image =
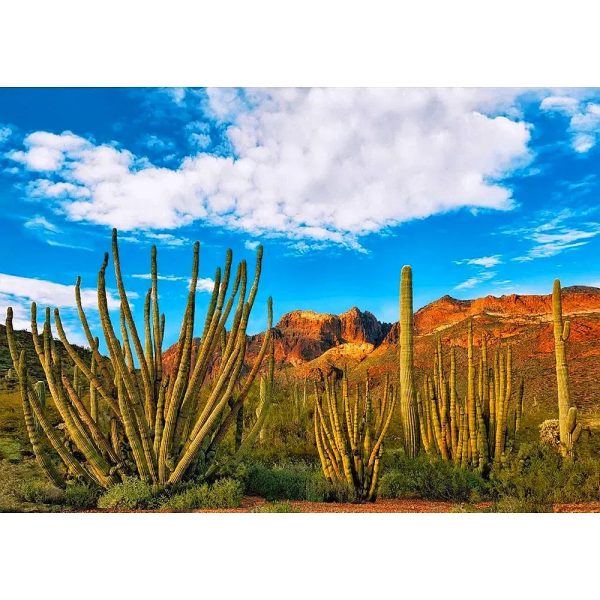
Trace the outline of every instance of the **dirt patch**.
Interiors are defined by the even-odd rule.
[[[414,499],[380,499],[373,503],[357,504],[349,503],[294,501],[287,501],[296,511],[304,513],[450,513],[458,504],[453,502],[433,501]],[[245,497],[240,507],[235,509],[221,510],[199,510],[194,512],[214,512],[241,513],[250,512],[268,503],[265,499],[258,497]],[[480,506],[485,507],[485,503]]]
[[[561,513],[600,513],[600,502],[589,502],[585,503],[574,503],[555,505],[554,508],[554,512]]]

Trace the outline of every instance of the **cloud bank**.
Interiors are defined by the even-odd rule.
[[[46,199],[69,219],[116,227],[122,230],[172,230],[196,221],[244,232],[253,236],[268,235],[320,244],[339,244],[360,249],[360,237],[411,220],[463,208],[506,210],[514,205],[510,189],[502,179],[529,160],[529,126],[516,117],[499,114],[516,98],[516,92],[492,90],[428,89],[263,89],[259,90],[209,90],[208,101],[213,118],[229,123],[227,133],[234,155],[216,156],[203,151],[183,159],[177,169],[152,166],[148,160],[112,145],[99,145],[72,133],[33,132],[24,139],[24,149],[11,152],[8,156],[36,175],[28,189],[29,196]]]

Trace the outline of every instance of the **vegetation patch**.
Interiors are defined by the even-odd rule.
[[[183,491],[172,496],[161,504],[161,508],[171,511],[186,511],[198,509],[225,509],[236,508],[240,506],[243,495],[243,486],[239,481],[227,478],[217,481],[211,485],[205,483],[200,485],[191,485]]]
[[[479,473],[457,467],[447,461],[431,460],[421,455],[413,459],[409,459],[400,453],[393,455],[392,463],[381,479],[379,489],[380,498],[419,498],[433,500],[458,501],[478,501],[488,496],[490,492],[490,485]]]
[[[97,502],[97,508],[113,510],[123,509],[128,510],[142,509],[147,508],[153,497],[151,486],[147,483],[136,478],[128,477],[124,481],[113,486],[100,496]]]
[[[289,502],[275,502],[273,503],[267,503],[253,509],[252,513],[297,513],[301,512],[299,508],[296,507]]]

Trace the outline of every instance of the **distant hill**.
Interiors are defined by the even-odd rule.
[[[460,369],[464,369],[466,362],[466,321],[472,316],[474,324],[475,344],[479,347],[482,333],[487,334],[491,351],[499,344],[512,343],[515,375],[524,375],[527,385],[526,401],[534,407],[554,406],[555,398],[553,339],[551,316],[551,295],[525,295],[511,294],[498,297],[488,296],[471,300],[459,300],[445,295],[415,313],[415,361],[418,372],[431,368],[434,346],[439,335],[446,350],[451,345],[458,346],[457,358]],[[276,361],[285,370],[286,379],[310,376],[319,369],[327,371],[334,367],[347,367],[356,377],[368,370],[375,377],[389,373],[395,378],[397,358],[398,324],[383,323],[370,313],[353,308],[339,315],[322,314],[311,311],[293,311],[284,315],[274,328]],[[573,398],[580,408],[589,412],[600,412],[600,288],[573,285],[563,289],[563,311],[572,323],[572,332],[568,347]],[[250,360],[258,351],[262,338],[261,334],[251,338],[249,346]],[[166,364],[174,357],[176,345],[165,351]]]
[[[37,379],[43,379],[43,372],[33,345],[32,337],[30,332],[21,330],[15,330],[15,336],[19,349],[24,349],[26,352],[27,361],[30,374]],[[0,324],[0,384],[5,383],[5,376],[8,370],[13,366],[9,351],[6,333],[6,327]],[[56,348],[65,369],[72,368],[72,364],[61,342],[57,340]],[[91,350],[73,345],[77,352],[88,362],[91,360]]]

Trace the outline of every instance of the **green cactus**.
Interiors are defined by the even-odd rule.
[[[560,280],[556,279],[553,286],[552,300],[553,326],[555,349],[555,356],[559,420],[560,444],[561,453],[565,456],[572,456],[574,443],[578,440],[582,427],[577,425],[577,413],[576,408],[572,406],[570,394],[569,376],[566,352],[566,343],[570,334],[570,320],[563,320],[561,287]]]
[[[487,362],[487,338],[483,335],[481,341],[481,351],[478,362],[479,371],[474,370],[476,359],[472,324],[470,319],[467,323],[467,371],[466,398],[462,403],[457,393],[456,361],[455,348],[451,346],[449,382],[445,378],[443,346],[440,339],[437,340],[433,368],[433,377],[424,376],[422,393],[417,393],[417,400],[421,441],[426,453],[465,467],[473,467],[482,471],[486,470],[490,460],[496,457],[498,461],[504,455],[507,443],[512,441],[511,435],[516,432],[516,426],[509,429],[507,425],[509,414],[520,423],[524,384],[520,385],[518,401],[513,413],[509,413],[512,384],[512,356],[510,346],[505,353],[497,350],[494,369],[490,372]],[[498,392],[498,400],[496,403],[496,388]]]
[[[328,481],[342,484],[353,490],[355,500],[359,502],[374,501],[376,497],[384,440],[391,421],[396,401],[396,392],[386,379],[379,404],[374,406],[368,375],[364,385],[364,396],[357,395],[354,401],[349,397],[347,376],[344,371],[340,390],[333,375],[324,379],[324,391],[319,390],[315,383],[315,398],[314,429],[316,444],[324,476]],[[341,400],[337,395],[341,392]]]
[[[50,310],[46,309],[43,331],[39,333],[36,304],[32,304],[31,330],[37,357],[45,375],[45,382],[33,386],[24,363],[20,383],[24,413],[33,425],[34,437],[29,436],[39,461],[45,461],[37,435],[41,430],[66,467],[65,477],[76,477],[101,487],[108,487],[126,476],[135,475],[157,487],[176,484],[189,474],[204,476],[214,467],[216,448],[235,422],[262,367],[271,340],[272,304],[268,299],[268,327],[258,354],[246,375],[242,375],[247,345],[246,330],[258,289],[262,260],[262,246],[258,250],[254,279],[249,290],[245,260],[238,265],[232,288],[230,282],[232,255],[228,250],[223,276],[218,268],[199,348],[194,353],[193,342],[199,245],[194,246],[192,277],[173,371],[166,377],[162,362],[162,345],[166,323],[158,305],[156,248],[151,251],[151,287],[145,299],[143,329],[145,338],[143,344],[133,317],[121,272],[116,229],[112,243],[113,264],[120,301],[120,339],[117,335],[109,310],[106,289],[107,253],[98,274],[98,307],[108,358],[100,355],[98,338],[94,338],[81,301],[81,278],[76,279],[75,296],[79,317],[92,354],[91,362],[84,361],[67,339],[58,308],[54,312],[54,320],[59,339],[75,367],[71,378],[62,372],[51,327]],[[44,407],[46,386],[62,421],[61,426],[74,450],[69,449],[45,415]],[[7,313],[7,333],[14,369],[18,370],[20,361],[12,327],[12,312],[10,308]],[[255,436],[252,430],[240,446],[241,452]],[[54,482],[56,475],[45,470]],[[209,368],[215,368],[208,382]],[[89,394],[89,402],[84,404],[84,396]],[[262,427],[267,414],[260,418]],[[227,333],[224,325],[232,325]]]
[[[416,457],[420,445],[419,432],[418,413],[414,382],[413,335],[413,306],[412,271],[410,266],[404,266],[401,272],[400,295],[400,318],[399,325],[400,331],[399,348],[400,408],[404,438],[404,448],[408,457]]]

